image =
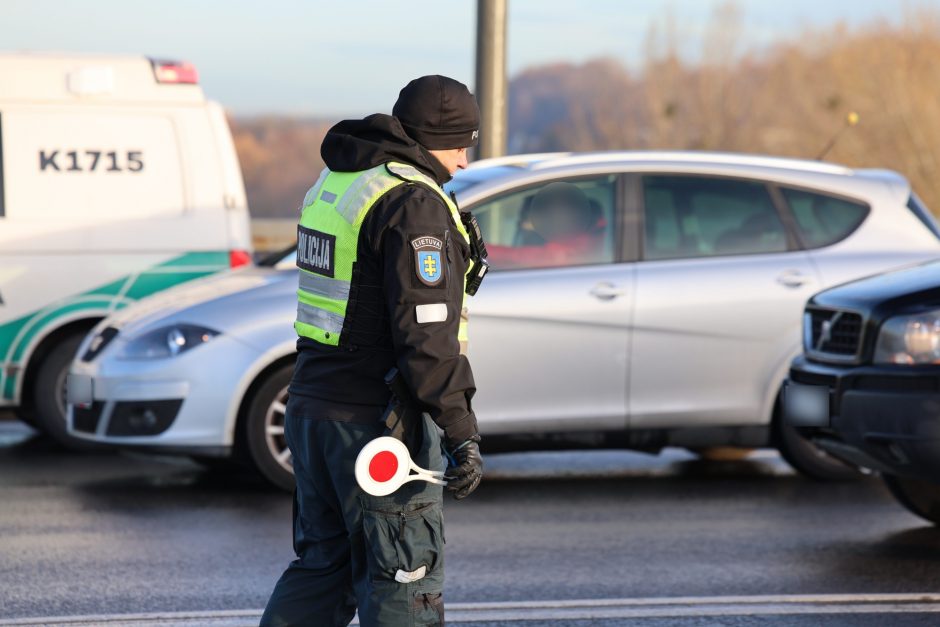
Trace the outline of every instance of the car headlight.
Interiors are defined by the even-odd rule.
[[[880,363],[915,365],[922,364],[940,364],[940,309],[927,312],[890,318],[882,326],[877,339],[874,361]]]
[[[119,354],[119,358],[132,360],[155,359],[173,357],[205,343],[218,335],[218,331],[195,325],[185,324],[177,324],[150,331],[130,340]]]

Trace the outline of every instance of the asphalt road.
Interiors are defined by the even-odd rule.
[[[898,507],[875,478],[842,485],[818,484],[798,477],[768,451],[740,462],[702,462],[679,450],[657,457],[617,451],[490,455],[487,479],[471,500],[446,504],[449,619],[460,624],[499,625],[520,619],[520,625],[640,625],[644,627],[719,625],[940,625],[940,554],[940,532]],[[277,577],[290,559],[290,498],[244,476],[207,472],[185,460],[60,452],[16,423],[0,422],[0,624],[199,625],[229,627],[254,624]]]

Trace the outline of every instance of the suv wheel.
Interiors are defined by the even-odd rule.
[[[261,475],[269,482],[282,490],[293,491],[295,484],[290,451],[287,446],[284,433],[287,391],[293,372],[293,364],[288,364],[269,373],[255,392],[248,407],[244,432],[246,449],[251,462]]]
[[[920,480],[892,475],[883,475],[883,479],[892,495],[907,509],[914,514],[940,526],[940,485]]]

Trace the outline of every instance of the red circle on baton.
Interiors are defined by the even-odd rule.
[[[396,473],[398,469],[398,460],[395,454],[388,450],[377,453],[372,459],[369,464],[369,474],[371,478],[377,482],[383,483],[391,479]]]

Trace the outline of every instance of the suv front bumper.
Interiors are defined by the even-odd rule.
[[[800,355],[792,364],[784,398],[784,418],[824,449],[855,464],[883,472],[940,482],[940,366],[850,366],[828,365],[810,361]],[[796,386],[818,386],[828,391],[828,416],[818,416],[817,424],[807,425],[806,407],[794,408],[794,389],[802,393]]]

